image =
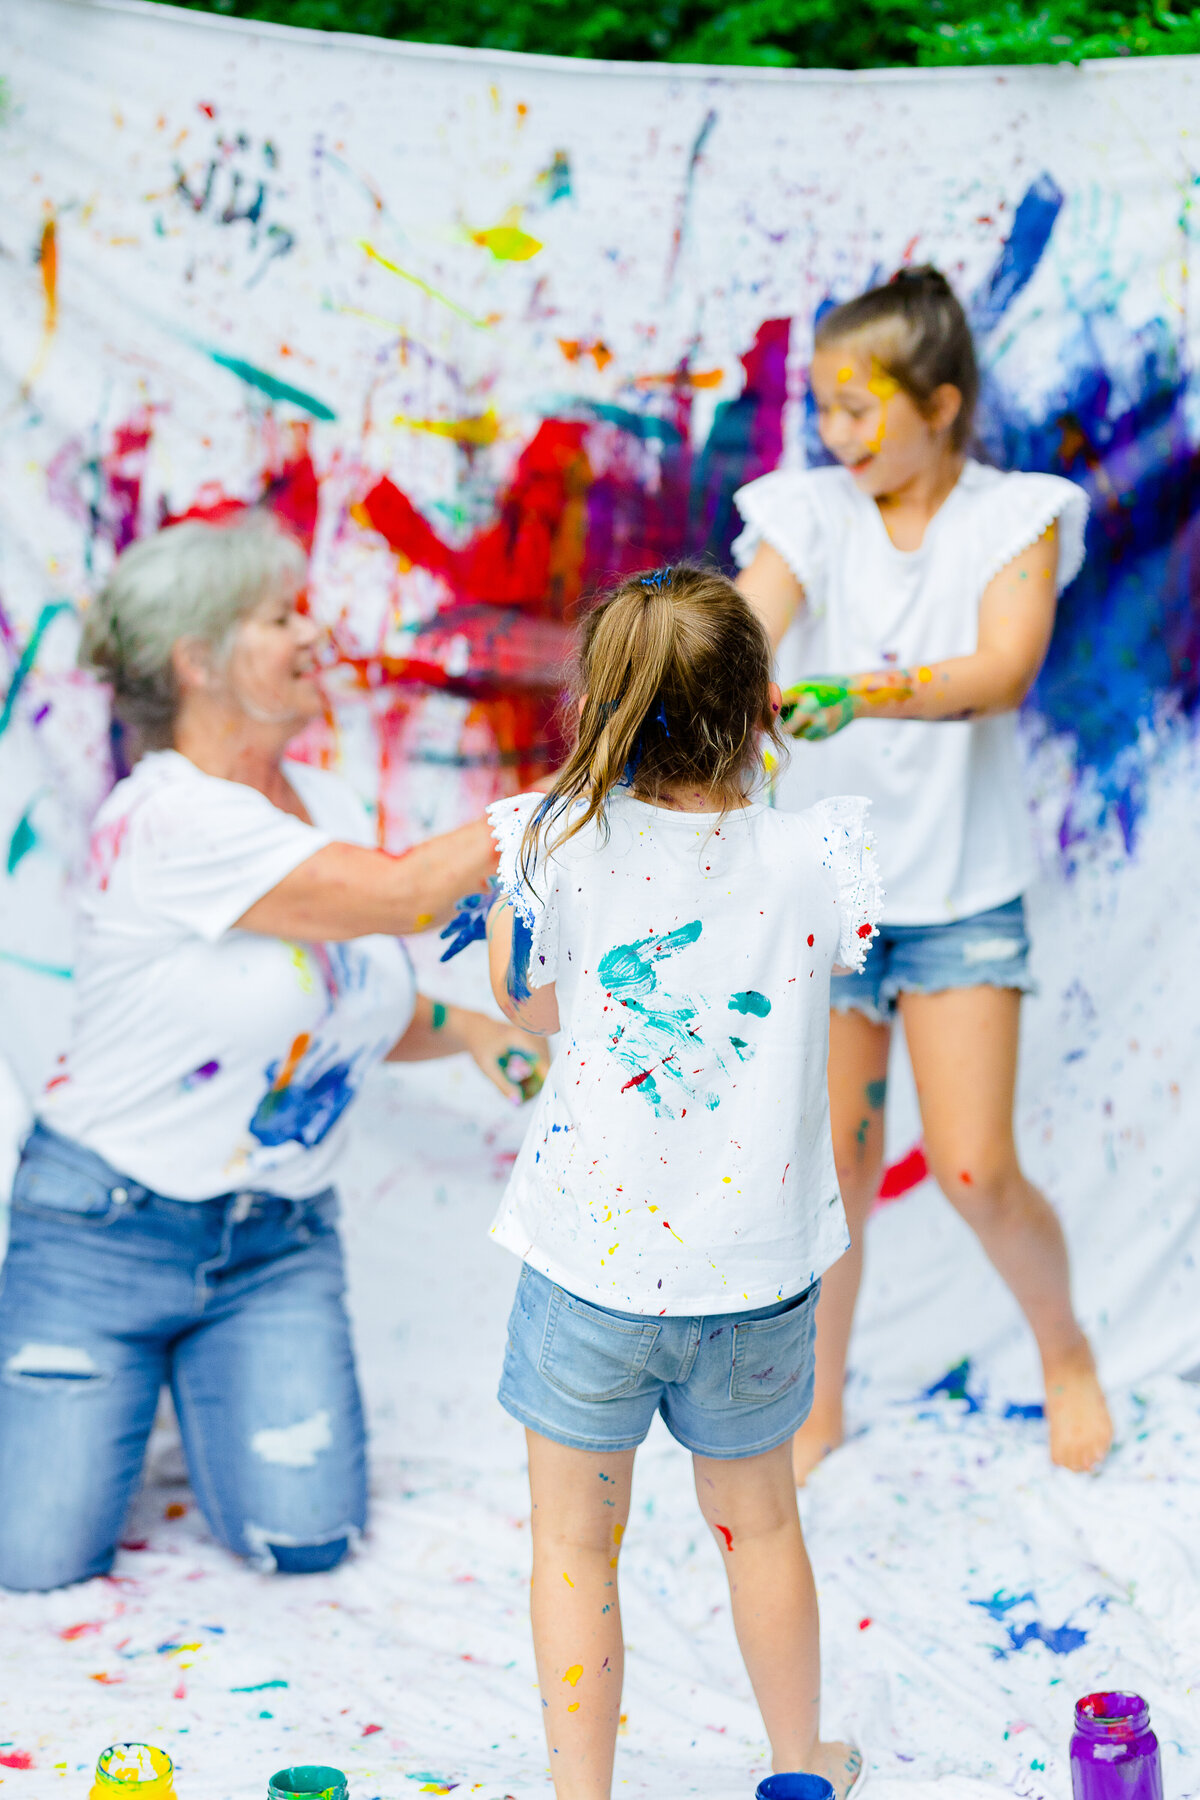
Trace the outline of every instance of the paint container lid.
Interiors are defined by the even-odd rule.
[[[755,1800],[836,1800],[835,1791],[829,1780],[817,1775],[799,1772],[773,1774],[760,1782],[756,1790]]]
[[[328,1765],[301,1765],[277,1771],[270,1779],[268,1789],[268,1800],[296,1800],[300,1796],[305,1800],[349,1800],[348,1780],[344,1772]]]
[[[105,1748],[98,1761],[90,1800],[116,1800],[117,1795],[131,1800],[175,1800],[172,1760],[165,1751],[145,1743],[123,1742]]]

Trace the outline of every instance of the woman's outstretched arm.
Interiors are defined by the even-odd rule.
[[[498,861],[487,819],[483,818],[428,840],[399,855],[339,842],[324,846],[280,881],[236,921],[237,928],[267,935],[313,942],[345,940],[376,933],[404,936],[447,921],[458,899],[483,886]]]

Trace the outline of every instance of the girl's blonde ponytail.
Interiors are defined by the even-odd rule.
[[[529,873],[540,838],[557,818],[572,814],[555,847],[601,816],[610,791],[627,784],[636,797],[654,803],[673,787],[685,785],[712,794],[715,811],[742,802],[762,770],[760,735],[772,737],[780,753],[783,745],[769,699],[771,651],[760,621],[727,578],[717,572],[682,563],[625,580],[585,619],[576,674],[578,722],[575,746],[525,834],[521,854],[522,873]]]

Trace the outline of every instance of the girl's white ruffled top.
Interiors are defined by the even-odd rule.
[[[747,527],[732,547],[742,567],[764,541],[782,556],[804,588],[805,602],[779,648],[779,679],[786,687],[807,675],[842,675],[880,668],[913,666],[970,654],[977,648],[979,604],[990,580],[1057,521],[1059,592],[1082,567],[1088,499],[1076,484],[1044,473],[1005,473],[968,459],[958,482],[929,525],[921,549],[901,552],[891,542],[876,504],[842,467],[777,471],[741,488],[734,497]],[[1036,870],[1014,712],[955,722],[860,721],[825,742],[798,745],[776,787],[778,806],[800,811],[828,793],[864,793],[873,800],[872,825],[887,893],[885,921],[891,925],[947,922],[1006,903],[1025,891]]]
[[[848,1240],[832,1154],[826,1076],[831,969],[862,966],[882,903],[877,867],[866,833],[867,801],[840,796],[793,815],[756,804],[724,814],[693,814],[648,805],[619,790],[610,796],[603,817],[560,844],[564,819],[552,819],[528,868],[520,855],[524,831],[542,799],[530,794],[494,804],[488,811],[501,855],[500,882],[518,914],[529,989],[555,982],[562,1036],[492,1230],[498,1241],[577,1297],[630,1313],[688,1315],[746,1310],[800,1293],[843,1253]]]

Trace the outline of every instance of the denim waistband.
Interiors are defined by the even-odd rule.
[[[257,1210],[271,1203],[286,1211],[296,1212],[334,1193],[332,1186],[312,1195],[293,1198],[254,1188],[235,1188],[202,1200],[188,1200],[160,1193],[112,1166],[96,1152],[36,1119],[22,1147],[22,1160],[47,1159],[77,1174],[101,1183],[110,1189],[119,1188],[134,1205],[147,1200],[161,1201],[198,1214],[204,1209],[224,1210],[232,1201],[255,1204]]]

